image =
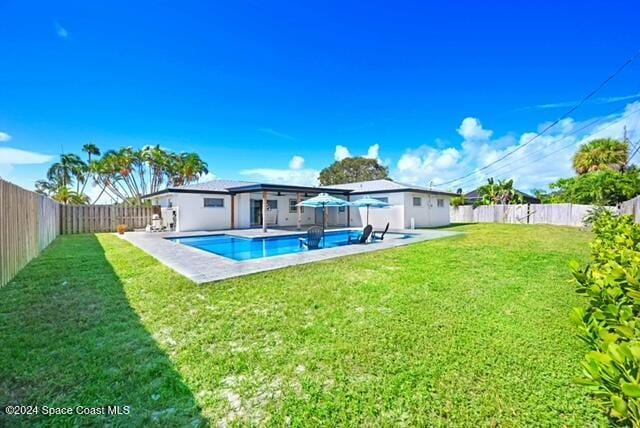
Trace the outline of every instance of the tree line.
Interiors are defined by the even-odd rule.
[[[194,182],[208,172],[207,165],[196,153],[175,153],[157,146],[147,146],[137,150],[130,147],[107,151],[102,154],[95,144],[85,144],[82,149],[87,159],[72,153],[62,154],[59,161],[50,166],[45,180],[36,181],[36,191],[43,193],[62,203],[86,204],[91,202],[85,191],[90,183],[100,189],[99,198],[103,195],[118,202],[142,204],[142,195],[156,192],[167,186],[179,186]],[[544,203],[573,203],[603,205],[613,205],[640,195],[640,170],[635,166],[630,165],[630,149],[628,141],[606,138],[593,140],[580,146],[572,160],[576,176],[567,178],[561,178],[550,184],[548,191],[538,190],[532,192]],[[322,170],[319,175],[320,186],[389,178],[388,167],[381,165],[377,160],[360,157],[351,157],[335,162]],[[508,204],[523,203],[523,195],[514,186],[513,180],[496,180],[490,177],[486,184],[477,188],[480,198],[475,205]],[[454,206],[466,203],[462,190],[458,188],[458,196],[451,201]]]
[[[581,145],[571,160],[576,176],[559,179],[549,185],[549,190],[533,190],[534,195],[544,203],[570,203],[612,206],[632,198],[640,194],[640,170],[635,166],[630,164],[630,149],[628,140],[621,141],[609,138],[602,138],[593,140]],[[491,177],[486,184],[477,189],[482,199],[476,204],[487,205],[502,203],[522,204],[522,196],[513,187],[513,180],[495,180]],[[455,205],[465,204],[464,197],[461,195],[452,202]]]
[[[100,192],[96,200],[104,196],[118,202],[132,204],[142,204],[143,195],[159,191],[166,186],[178,186],[194,182],[208,172],[207,165],[196,153],[176,153],[158,146],[146,146],[140,149],[125,147],[118,150],[108,150],[103,153],[95,144],[86,144],[81,148],[86,156],[86,160],[73,153],[65,153],[47,170],[46,179],[36,181],[36,191],[49,196],[61,203],[68,204],[87,204],[92,202],[86,192],[88,184],[98,187]]]

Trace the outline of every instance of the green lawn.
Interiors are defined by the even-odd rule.
[[[130,416],[75,417],[77,422],[92,424],[141,425],[155,421],[163,425],[286,425],[385,425],[582,426],[607,422],[581,387],[572,384],[585,351],[568,316],[571,307],[580,303],[569,280],[568,260],[586,258],[591,234],[568,228],[538,226],[470,225],[453,227],[465,235],[357,256],[310,264],[198,287],[113,235],[62,236],[0,292],[0,404],[12,403],[63,406],[131,405]],[[68,416],[45,417],[41,414],[28,422],[71,422]],[[24,422],[28,419],[0,415],[0,425]]]

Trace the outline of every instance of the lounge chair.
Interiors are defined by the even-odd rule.
[[[307,230],[307,234],[306,238],[299,238],[300,247],[304,246],[308,249],[315,249],[319,248],[319,245],[323,235],[323,228],[319,226],[313,226]]]
[[[385,235],[389,228],[390,224],[389,221],[386,225],[386,226],[382,232],[378,231],[374,231],[372,236],[373,240],[383,240]]]
[[[366,243],[370,236],[372,232],[373,228],[371,225],[366,225],[368,226],[365,226],[362,232],[359,237],[355,238],[353,238],[349,237],[349,241],[348,239],[349,244],[357,243],[362,244]]]

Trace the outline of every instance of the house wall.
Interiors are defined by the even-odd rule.
[[[243,193],[235,195],[235,224],[237,228],[250,228],[250,193]]]
[[[287,226],[292,227],[297,225],[297,211],[289,212],[289,200],[296,200],[296,194],[285,194],[278,196],[270,192],[267,197],[268,200],[276,200],[278,206],[275,226]],[[251,227],[250,217],[251,201],[253,199],[262,201],[262,193],[244,193],[236,195],[236,227],[241,228],[247,228]],[[327,211],[327,217],[328,225],[346,225],[347,218],[346,211],[340,213],[337,208],[329,208]],[[315,209],[310,207],[304,207],[302,212],[301,223],[302,227],[304,228],[315,224]]]
[[[450,224],[449,206],[451,197],[442,195],[423,193],[403,192],[404,199],[405,211],[404,224],[407,229],[411,228],[412,218],[416,228],[421,227],[436,227]],[[421,206],[413,206],[413,197],[421,198]],[[438,208],[437,203],[438,199],[443,200],[443,206]]]
[[[268,195],[268,199],[278,201],[277,226],[297,226],[297,211],[293,212],[290,212],[289,205],[291,199],[296,200],[296,195],[292,194],[287,194],[280,196]],[[306,226],[315,224],[315,213],[313,208],[308,207],[304,207],[301,218],[301,225]]]
[[[353,202],[366,196],[374,198],[388,198],[388,202],[391,206],[387,208],[369,208],[369,223],[373,226],[375,230],[382,229],[389,223],[391,229],[404,229],[404,194],[400,192],[391,193],[373,193],[365,195],[354,195],[349,199]],[[367,210],[365,206],[364,208],[350,207],[351,217],[351,227],[363,227],[366,222]]]
[[[391,208],[369,208],[369,223],[376,229],[382,229],[390,222],[390,229],[407,229],[411,227],[411,219],[414,219],[415,227],[435,227],[450,224],[450,196],[407,192],[396,192],[384,193],[368,193],[366,196],[387,198]],[[165,207],[171,205],[178,208],[177,230],[182,231],[231,229],[231,195],[180,193],[159,196],[153,199],[153,203]],[[347,211],[350,211],[350,227],[362,227],[366,220],[366,208],[351,207],[342,212],[337,208],[327,208],[327,222],[329,226],[347,226]],[[235,196],[235,215],[234,224],[236,228],[250,228],[250,199],[262,200],[262,193],[242,193]],[[289,200],[297,197],[293,194],[284,194],[280,196],[269,194],[268,200],[278,200],[277,226],[297,226],[297,212],[289,212]],[[306,206],[302,215],[302,228],[315,224],[316,210]],[[224,208],[204,207],[204,197],[218,197],[224,200]],[[413,197],[420,197],[423,203],[418,207],[413,207]],[[366,195],[353,195],[349,200],[354,201]],[[443,207],[437,207],[437,199],[443,199]]]
[[[228,195],[204,194],[175,194],[172,202],[174,206],[179,208],[177,216],[178,218],[177,227],[179,231],[218,230],[227,229],[231,228],[231,197]],[[224,207],[204,207],[204,198],[222,198],[224,201]]]
[[[171,205],[175,207],[175,195],[171,194],[167,195],[163,195],[152,198],[152,201],[153,205],[157,205],[162,207],[165,208],[169,208]]]

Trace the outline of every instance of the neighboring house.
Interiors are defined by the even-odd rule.
[[[162,207],[163,216],[176,215],[175,230],[183,231],[239,229],[263,226],[264,220],[269,227],[292,227],[300,229],[322,222],[322,210],[305,207],[295,207],[298,202],[321,193],[326,193],[352,202],[366,195],[390,203],[390,208],[370,208],[369,223],[377,228],[384,227],[388,221],[391,229],[407,229],[413,227],[435,227],[449,224],[449,210],[450,200],[455,194],[394,182],[390,180],[379,180],[320,187],[274,184],[226,180],[215,180],[207,182],[169,188],[143,197],[154,205]],[[328,226],[341,227],[361,227],[366,218],[366,208],[326,208],[326,222]],[[268,208],[263,212],[263,205]]]
[[[465,199],[465,205],[472,205],[478,201],[482,201],[482,197],[480,194],[478,189],[476,189],[470,192],[469,192],[464,195]],[[539,204],[541,203],[540,199],[536,198],[536,197],[516,189],[516,192],[522,196],[525,204]]]

